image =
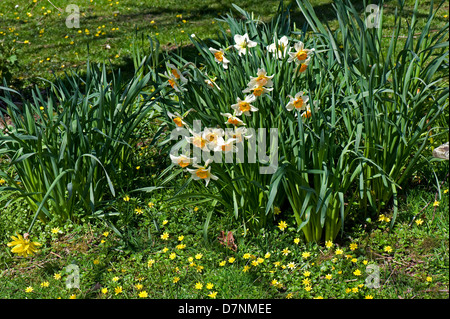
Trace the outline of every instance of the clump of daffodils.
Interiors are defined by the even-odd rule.
[[[14,240],[11,242],[7,243],[8,248],[9,247],[13,247],[10,252],[12,252],[19,255],[19,256],[26,257],[31,256],[37,252],[38,252],[37,246],[38,247],[42,245],[38,242],[34,242],[30,241],[28,232],[23,235],[12,236],[10,237]]]
[[[261,110],[254,105],[266,96],[270,100],[274,100],[272,93],[276,79],[275,74],[270,74],[265,65],[261,65],[254,74],[248,74],[246,85],[241,91],[231,92],[234,96],[228,110],[224,111],[222,107],[217,115],[223,116],[223,121],[213,128],[206,128],[202,131],[199,129],[193,130],[186,118],[188,113],[193,110],[196,112],[195,107],[184,114],[167,112],[168,117],[180,132],[183,128],[191,136],[185,136],[185,140],[194,147],[194,153],[198,156],[191,157],[190,151],[182,154],[171,154],[170,156],[173,166],[182,168],[195,180],[202,180],[206,182],[206,186],[213,180],[219,180],[218,176],[214,175],[213,159],[204,159],[204,164],[196,151],[209,153],[214,152],[214,160],[217,154],[225,156],[225,162],[238,151],[243,149],[243,142],[248,139],[254,137],[254,128],[249,127],[249,123],[253,123],[251,118]],[[284,36],[279,39],[275,38],[273,43],[263,48],[259,43],[252,40],[246,32],[244,35],[236,34],[233,37],[235,43],[227,47],[217,48],[210,47],[205,49],[204,54],[211,54],[211,61],[223,66],[223,73],[233,72],[233,64],[239,56],[241,60],[245,55],[254,56],[264,49],[276,64],[283,63],[294,65],[293,79],[306,70],[314,53],[314,49],[307,49],[302,41],[296,41],[291,44],[288,37]],[[168,82],[177,94],[177,100],[182,100],[182,94],[190,94],[187,83],[192,80],[196,82],[197,76],[184,70],[187,65],[183,66],[181,70],[171,63],[166,63],[167,70],[164,75],[168,80]],[[298,91],[295,96],[287,95],[288,102],[283,109],[288,112],[293,111],[305,118],[311,117],[311,111],[309,103],[309,96],[303,91]],[[219,92],[224,92],[215,81],[221,74],[210,75],[202,68],[200,72],[206,79],[207,88]]]

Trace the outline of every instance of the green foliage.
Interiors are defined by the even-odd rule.
[[[22,97],[22,109],[18,108],[14,102],[11,93],[19,93],[3,87],[4,97],[0,97],[8,106],[7,113],[12,123],[0,136],[0,153],[10,159],[10,166],[15,169],[9,174],[0,171],[1,177],[7,181],[9,185],[0,188],[19,198],[25,196],[34,212],[30,229],[36,219],[49,220],[56,216],[62,221],[74,218],[75,209],[82,209],[84,214],[98,215],[107,201],[115,196],[117,185],[130,174],[134,143],[138,137],[135,130],[144,119],[151,117],[152,107],[157,90],[147,94],[143,91],[150,88],[150,73],[141,79],[135,77],[125,82],[121,74],[108,76],[106,66],[93,66],[88,63],[86,75],[68,74],[66,82],[59,78],[50,84],[47,94],[43,94],[38,88],[33,89],[31,101]]]
[[[395,213],[398,208],[397,190],[404,186],[418,168],[429,161],[431,154],[424,153],[430,136],[438,138],[448,132],[448,127],[433,126],[435,122],[440,123],[448,107],[448,89],[445,84],[445,75],[440,70],[448,66],[448,44],[445,40],[448,32],[448,24],[432,36],[428,36],[436,11],[432,4],[420,37],[415,37],[417,18],[414,10],[405,43],[400,44],[398,37],[402,24],[399,12],[395,13],[395,27],[387,48],[382,47],[383,13],[381,9],[379,28],[371,28],[349,1],[338,1],[334,7],[339,28],[332,32],[317,17],[310,3],[298,1],[298,5],[307,22],[302,32],[291,32],[289,11],[280,6],[279,12],[270,23],[264,23],[235,5],[243,19],[239,20],[230,15],[222,20],[228,26],[228,30],[222,29],[218,41],[204,42],[196,37],[191,39],[202,59],[198,66],[180,56],[174,56],[163,78],[170,79],[173,90],[172,99],[164,108],[167,125],[174,130],[173,113],[177,113],[191,131],[195,120],[201,120],[202,127],[226,129],[224,113],[232,113],[230,106],[247,97],[243,91],[251,77],[256,77],[259,70],[263,69],[272,77],[273,87],[252,104],[259,110],[241,118],[245,126],[255,133],[247,133],[256,139],[256,128],[276,128],[278,132],[277,170],[273,176],[261,174],[258,169],[267,163],[258,158],[254,164],[237,160],[231,164],[224,160],[210,164],[211,173],[218,178],[210,181],[217,187],[217,193],[179,195],[178,199],[189,196],[208,197],[218,202],[248,229],[256,231],[271,224],[273,207],[289,202],[298,225],[308,241],[334,240],[343,227],[345,218],[352,206],[345,203],[356,202],[366,215],[368,208],[378,213],[393,201]],[[287,54],[278,58],[268,51],[268,46],[278,41],[283,35],[289,38],[288,53],[295,42],[302,41],[307,49],[315,48],[315,52],[305,71],[290,60]],[[289,97],[302,90],[309,99],[309,105],[303,113],[288,112]],[[248,34],[250,40],[258,43],[242,55],[233,48],[235,35]],[[211,48],[223,51],[223,56],[228,60],[227,67],[217,59]],[[194,147],[194,157],[206,161],[207,156]],[[171,76],[174,71],[184,78],[180,81]],[[247,147],[243,159],[247,160],[250,151]],[[226,158],[226,151],[218,157]],[[183,170],[177,170],[171,178]]]

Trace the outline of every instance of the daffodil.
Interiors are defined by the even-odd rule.
[[[306,70],[309,65],[311,61],[311,57],[310,55],[307,59],[300,63],[299,64],[297,68],[297,75],[302,73]]]
[[[168,63],[167,66],[168,67],[170,68],[170,71],[172,75],[176,80],[181,82],[185,84],[185,83],[189,82],[188,81],[183,75],[179,69],[174,65],[170,63]]]
[[[261,86],[268,87],[272,87],[273,85],[273,83],[272,79],[274,76],[275,75],[267,76],[267,73],[265,69],[258,69],[257,76],[258,77],[251,77],[251,79],[249,83],[248,82],[248,87]]]
[[[222,64],[224,69],[226,69],[228,68],[228,64],[230,61],[225,57],[224,53],[225,53],[223,49],[222,48],[218,50],[215,49],[211,47],[210,46],[209,50],[214,56],[216,62]]]
[[[38,251],[37,247],[41,246],[41,244],[37,242],[32,242],[28,239],[29,235],[30,234],[26,233],[23,235],[12,236],[10,237],[14,240],[11,242],[7,243],[8,248],[9,247],[13,247],[10,251],[17,254],[20,256],[26,257],[31,256]]]
[[[248,87],[241,92],[246,93],[251,93],[253,96],[258,97],[259,97],[273,90],[273,88],[263,86],[255,85],[252,87]]]
[[[268,46],[267,45],[267,50],[272,53],[274,57],[276,57],[280,59],[283,59],[288,51],[289,47],[288,48],[289,41],[287,37],[283,36],[282,38],[278,39],[278,41],[273,43]]]
[[[226,120],[225,124],[231,124],[235,126],[245,125],[245,123],[237,117],[229,113],[219,113],[223,116],[226,116],[227,118],[227,122]]]
[[[199,180],[201,179],[206,181],[206,187],[209,183],[211,179],[216,180],[219,178],[211,173],[211,167],[207,167],[211,161],[212,160],[207,160],[204,166],[200,166],[196,164],[192,165],[196,168],[194,169],[186,169],[192,174],[192,178],[195,180]]]
[[[185,155],[181,155],[177,156],[171,154],[169,155],[172,162],[173,163],[183,168],[184,168],[190,165],[191,163],[195,163],[197,161],[196,157],[192,158],[190,158]]]
[[[173,114],[169,112],[167,112],[167,114],[173,121],[178,127],[182,127],[186,125],[186,124],[183,120],[183,116],[176,112]]]
[[[299,91],[293,98],[290,94],[288,96],[290,100],[286,106],[287,111],[291,111],[294,109],[298,111],[305,110],[307,109],[309,98],[308,96],[305,96],[303,91]]]
[[[232,105],[231,104],[231,108],[235,110],[235,114],[236,116],[240,116],[243,114],[250,117],[251,113],[249,112],[255,112],[259,110],[250,103],[255,102],[256,98],[252,93],[251,95],[247,95],[244,100],[241,100],[238,96],[237,101],[237,103]]]
[[[257,43],[249,39],[249,37],[247,33],[243,35],[238,35],[237,33],[234,37],[235,44],[234,47],[238,50],[238,54],[240,57],[243,53],[244,55],[248,53],[248,48],[256,47]]]
[[[221,139],[224,135],[224,133],[223,129],[219,128],[206,128],[203,133],[203,137],[207,142],[207,148],[210,150],[220,150],[221,146],[220,148]]]
[[[304,43],[300,41],[295,43],[294,48],[294,52],[289,52],[289,57],[288,62],[292,62],[294,61],[299,64],[303,63],[314,51],[314,49],[305,49],[304,47]]]
[[[194,136],[188,137],[186,136],[185,138],[188,142],[201,149],[205,151],[209,151],[209,149],[207,145],[208,144],[208,140],[205,139],[204,134],[203,132],[198,133],[191,130],[190,129],[190,133]]]

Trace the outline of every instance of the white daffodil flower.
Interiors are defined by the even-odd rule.
[[[231,124],[236,126],[245,125],[245,123],[237,117],[229,113],[219,113],[223,116],[225,116],[229,119],[224,123],[227,124]]]
[[[252,95],[247,95],[244,100],[241,100],[238,96],[237,101],[237,103],[232,105],[231,104],[231,108],[235,110],[235,114],[236,116],[240,116],[243,114],[247,115],[245,116],[249,116],[252,114],[249,112],[255,112],[259,110],[251,104],[252,102],[256,101],[256,97],[255,96],[251,94]]]
[[[201,179],[206,181],[206,186],[208,185],[211,179],[216,180],[219,178],[211,173],[211,167],[208,167],[208,166],[212,160],[207,160],[204,166],[196,165],[198,164],[193,164],[194,169],[187,168],[188,172],[190,172],[194,180],[199,180]]]
[[[268,87],[272,87],[273,85],[272,79],[274,76],[275,75],[267,76],[266,70],[262,68],[263,69],[258,69],[257,76],[258,77],[250,77],[251,79],[249,83],[248,82],[248,87],[261,86]]]
[[[292,111],[294,109],[298,111],[305,110],[306,110],[308,106],[307,103],[309,101],[309,97],[308,96],[304,96],[304,92],[300,91],[293,97],[289,95],[288,96],[290,99],[289,103],[285,106],[288,111]]]
[[[208,145],[207,147],[208,142],[204,137],[204,132],[196,133],[191,130],[189,130],[192,135],[191,137],[185,136],[185,138],[188,142],[201,149],[205,151],[209,151]]]
[[[178,127],[182,127],[187,124],[183,121],[183,117],[177,112],[176,112],[173,114],[169,112],[167,112],[167,114],[173,121]]]
[[[232,131],[227,130],[226,132],[227,140],[232,139],[236,141],[236,143],[239,143],[243,141],[243,139],[248,139],[252,137],[252,135],[246,135],[247,133],[247,128],[243,127],[238,127],[236,128]]]
[[[275,42],[267,46],[267,50],[272,53],[273,53],[273,56],[279,58],[279,59],[283,59],[288,51],[289,47],[288,48],[289,42],[288,37],[284,36],[278,40],[277,43]]]
[[[170,158],[172,162],[173,163],[183,168],[184,168],[191,164],[191,163],[195,163],[197,161],[196,157],[192,158],[190,158],[184,155],[176,156],[170,154]]]
[[[218,50],[215,49],[211,47],[209,49],[211,53],[213,53],[216,62],[218,63],[222,63],[224,69],[226,69],[228,68],[228,64],[230,61],[226,58],[224,54],[224,50],[222,48]]]
[[[309,56],[311,56],[314,51],[314,49],[305,49],[304,47],[304,43],[300,41],[295,43],[294,48],[294,52],[289,52],[289,57],[288,62],[290,62],[294,61],[299,64],[306,60]]]
[[[260,86],[256,85],[252,87],[248,87],[241,92],[246,93],[251,93],[253,96],[258,97],[268,93],[269,92],[273,90],[273,88],[269,88],[262,86]]]
[[[218,150],[220,145],[220,138],[224,137],[224,133],[223,129],[219,128],[205,128],[203,135],[204,138],[207,142],[207,146],[209,150]]]
[[[178,81],[179,81],[185,84],[186,83],[188,82],[187,77],[186,79],[177,67],[176,69],[176,66],[170,63],[167,63],[167,66],[170,68],[172,76]]]
[[[238,55],[240,56],[243,54],[247,54],[247,53],[248,48],[254,47],[258,44],[257,43],[249,39],[249,37],[247,33],[243,35],[238,35],[237,33],[234,37],[235,44],[234,46],[238,51]]]

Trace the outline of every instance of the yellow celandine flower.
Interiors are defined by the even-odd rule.
[[[152,259],[148,260],[148,264],[147,262],[148,267],[152,267],[152,266],[155,262],[155,260]]]
[[[31,256],[37,252],[39,252],[38,251],[37,247],[41,246],[41,244],[37,242],[32,242],[28,239],[29,235],[30,234],[26,233],[23,236],[19,234],[20,235],[10,237],[14,240],[11,242],[7,243],[8,248],[9,247],[13,247],[10,251],[19,255],[19,256],[26,257]]]
[[[126,202],[127,202],[131,199],[130,198],[127,194],[124,198],[123,196],[123,200]]]
[[[206,285],[206,289],[207,289],[211,290],[214,286],[215,285],[211,283],[207,283]]]
[[[270,259],[271,253],[266,253],[264,256],[264,258],[268,259],[269,257]]]
[[[60,280],[61,278],[61,274],[59,273],[55,273],[53,277],[55,280]]]
[[[251,254],[247,253],[246,252],[243,256],[243,259],[250,259],[251,258]]]
[[[274,207],[274,215],[278,215],[281,214],[281,209],[278,207]]]
[[[360,276],[361,275],[361,271],[358,269],[357,269],[352,273],[356,276]]]
[[[325,244],[326,248],[331,248],[333,245],[332,241],[326,241]]]
[[[49,282],[47,281],[45,281],[41,283],[41,287],[49,287]]]
[[[136,284],[135,287],[137,290],[141,290],[143,287],[143,285],[141,284]]]
[[[141,298],[145,298],[148,297],[148,293],[146,291],[142,291],[137,295]]]
[[[172,253],[169,255],[169,259],[173,260],[174,259],[176,258],[176,253]]]
[[[422,219],[419,219],[415,220],[415,222],[418,226],[419,225],[423,224],[423,220]]]
[[[295,238],[294,241],[295,244],[299,244],[300,240],[300,238]]]
[[[139,215],[143,213],[143,209],[139,207],[135,208],[135,212],[138,216]]]
[[[249,272],[247,271],[251,268],[247,265],[245,265],[242,271],[245,272]]]
[[[178,241],[181,241],[185,238],[183,237],[185,236],[181,235],[179,236],[178,237]]]
[[[229,263],[234,263],[235,259],[234,257],[230,257],[228,260]]]
[[[305,286],[304,288],[307,292],[311,291],[312,287],[309,285]]]
[[[338,255],[343,254],[343,250],[339,248],[337,250],[336,248],[335,254]]]
[[[173,283],[177,283],[180,279],[179,277],[174,277],[172,281]]]
[[[210,292],[208,295],[209,297],[215,299],[217,295],[217,291],[212,291],[214,292]]]
[[[332,275],[330,274],[328,274],[324,277],[328,280],[331,280],[332,279]]]
[[[103,294],[107,294],[108,290],[108,288],[104,287],[106,288],[102,288],[101,291]]]
[[[105,237],[107,237],[109,234],[109,232],[104,232],[103,235]]]
[[[384,249],[384,251],[389,253],[393,251],[392,250],[391,246],[385,246]]]
[[[439,206],[440,202],[438,201],[434,201],[433,206],[435,207]]]
[[[199,282],[196,283],[194,288],[197,290],[201,290],[203,288],[203,284]]]
[[[0,186],[5,184],[7,182],[3,179],[0,179]]]
[[[69,298],[70,299],[76,299],[76,294],[72,294]]]
[[[168,222],[168,220],[164,220],[162,223],[162,225],[166,225]]]
[[[200,253],[198,253],[195,255],[195,259],[199,260],[200,259],[204,256]]]
[[[357,249],[358,245],[355,243],[351,243],[350,246],[350,250],[352,250],[352,251],[356,249]]]
[[[371,295],[367,295],[366,294],[365,299],[373,299],[373,296]]]
[[[119,279],[119,277],[116,276],[111,279],[115,282],[117,282]]]
[[[166,232],[165,232],[159,237],[164,240],[168,240],[169,236],[170,235]]]
[[[286,299],[290,299],[294,296],[293,295],[292,293],[288,293],[286,296]]]
[[[292,270],[296,268],[296,266],[294,262],[291,262],[287,264],[287,268],[288,268]]]
[[[287,256],[291,251],[287,248],[286,248],[282,250],[283,255]]]
[[[427,276],[426,279],[427,282],[432,282],[432,277],[431,276]]]
[[[123,290],[122,286],[119,286],[114,289],[116,295],[122,293],[123,291]]]
[[[287,223],[284,221],[280,221],[278,225],[278,228],[283,231],[287,228]]]
[[[201,271],[205,268],[203,266],[199,265],[196,267],[196,271],[199,272],[203,272]]]
[[[60,230],[57,226],[56,228],[52,228],[51,232],[54,234],[56,234],[60,232]]]
[[[351,289],[353,293],[357,293],[359,291],[358,287],[355,287]]]
[[[25,291],[26,293],[30,293],[33,292],[33,287],[30,286],[26,288]]]
[[[225,266],[226,265],[226,261],[221,261],[219,264],[219,266]]]
[[[308,252],[303,252],[302,255],[303,258],[308,259],[306,258],[310,257],[311,254]]]
[[[311,285],[311,280],[308,278],[306,278],[302,280],[302,283],[305,285]]]
[[[185,244],[180,244],[175,247],[180,250],[181,250],[187,247],[186,246]]]

